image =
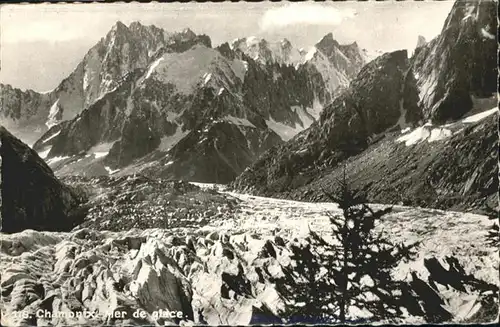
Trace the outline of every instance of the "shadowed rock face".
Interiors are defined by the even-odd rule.
[[[8,233],[17,232],[27,229],[55,231],[69,231],[78,223],[80,217],[77,208],[81,201],[75,192],[57,180],[52,171],[36,152],[9,133],[4,127],[0,127],[2,166],[2,232]]]
[[[496,13],[497,1],[456,1],[446,20],[441,34],[436,38],[421,48],[417,49],[412,61],[412,71],[416,78],[420,96],[419,106],[424,113],[425,118],[430,119],[435,123],[439,123],[459,118],[472,108],[471,95],[478,96],[489,96],[497,90],[497,59],[496,55],[497,43],[497,20]]]
[[[350,84],[348,89],[323,110],[319,121],[284,145],[271,149],[238,177],[233,185],[240,190],[252,190],[257,194],[288,197],[305,200],[322,200],[321,187],[330,188],[337,177],[342,175],[344,164],[348,165],[348,172],[355,186],[364,189],[373,202],[398,203],[456,209],[476,208],[494,200],[498,169],[495,163],[497,150],[496,119],[492,117],[470,124],[459,119],[494,107],[491,96],[496,87],[496,37],[494,32],[496,27],[495,1],[457,1],[449,14],[442,32],[436,39],[418,48],[410,61],[402,51],[384,55],[366,65]],[[449,134],[436,142],[430,141],[407,147],[398,143],[399,130],[423,125],[427,120],[433,123],[420,127],[428,135],[442,131]]]

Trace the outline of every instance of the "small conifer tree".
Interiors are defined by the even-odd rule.
[[[391,321],[404,315],[400,308],[403,304],[401,298],[401,282],[393,280],[391,272],[401,261],[409,259],[415,254],[414,249],[417,243],[409,245],[395,244],[380,232],[375,230],[377,222],[385,215],[391,212],[392,208],[373,211],[370,207],[365,197],[348,186],[344,171],[344,178],[339,182],[339,190],[336,195],[323,191],[331,201],[337,203],[343,215],[328,214],[333,228],[333,242],[328,242],[312,231],[310,237],[310,243],[315,253],[308,249],[311,254],[300,257],[313,258],[308,265],[310,273],[305,275],[307,282],[299,288],[295,297],[305,304],[293,312],[300,317],[315,315],[321,320],[301,322],[329,322],[333,323]]]

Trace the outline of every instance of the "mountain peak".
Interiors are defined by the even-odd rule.
[[[194,33],[190,28],[186,28],[182,30],[181,34],[189,38],[193,38],[196,37],[196,33]]]
[[[128,28],[125,24],[120,21],[117,21],[112,28],[112,30],[120,31],[124,31],[128,30]]]
[[[316,48],[317,48],[320,50],[327,50],[332,48],[333,47],[338,47],[339,45],[339,43],[333,38],[333,34],[331,32],[327,34],[316,44]]]
[[[286,38],[283,38],[281,41],[281,43],[282,47],[287,48],[291,48],[292,46],[291,42]]]
[[[133,22],[129,25],[129,29],[139,29],[146,26],[142,25],[139,21],[135,21]]]
[[[426,37],[424,37],[420,35],[419,34],[417,43],[416,48],[418,48],[425,45],[427,42],[425,38]]]

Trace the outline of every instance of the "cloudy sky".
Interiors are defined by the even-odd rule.
[[[45,91],[56,87],[63,78],[69,75],[90,48],[119,20],[126,24],[137,21],[147,25],[152,24],[170,31],[178,31],[189,26],[194,32],[209,34],[214,45],[240,37],[249,36],[263,37],[270,41],[279,40],[286,37],[298,48],[309,48],[330,31],[340,43],[351,43],[355,41],[362,47],[372,51],[376,50],[387,51],[402,49],[414,50],[419,34],[430,40],[439,33],[454,1],[442,1],[366,2],[348,1],[321,3],[226,3],[120,4],[71,4],[5,5],[0,8],[0,49],[1,61],[0,82],[11,84],[22,89],[30,88],[39,91]]]

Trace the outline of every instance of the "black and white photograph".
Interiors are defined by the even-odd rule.
[[[1,326],[185,326],[447,324],[494,324],[499,322],[499,120],[497,90],[498,0],[447,0],[443,1],[209,2],[10,3],[0,5],[0,147],[1,161],[0,298]]]

